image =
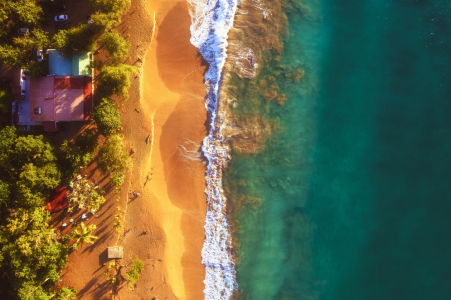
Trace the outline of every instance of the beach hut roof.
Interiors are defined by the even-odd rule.
[[[109,259],[114,258],[123,258],[123,247],[121,246],[117,246],[113,247],[108,247],[108,257]]]
[[[59,186],[52,191],[49,197],[45,200],[45,204],[46,208],[49,212],[53,212],[56,211],[69,207],[69,202],[67,198],[66,189],[64,184],[60,184]]]

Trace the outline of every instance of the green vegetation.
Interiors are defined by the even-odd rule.
[[[108,139],[108,141],[104,144],[100,150],[98,157],[98,163],[100,168],[111,173],[122,172],[128,169],[129,165],[128,156],[124,148],[123,137],[122,135],[114,135]]]
[[[21,208],[19,207],[29,208],[41,206],[44,204],[43,200],[49,195],[50,191],[60,183],[61,175],[57,165],[57,160],[54,149],[49,143],[44,140],[43,136],[17,136],[15,127],[5,127],[0,133],[0,179],[5,187],[7,186],[11,193],[7,205],[8,207]]]
[[[44,207],[36,207],[31,209],[22,209],[10,210],[9,214],[0,227],[0,258],[1,290],[6,291],[12,288],[17,292],[16,296],[12,299],[50,299],[51,295],[50,287],[55,283],[59,281],[59,272],[65,265],[67,261],[68,253],[67,247],[59,241],[59,235],[48,223],[50,216]]]
[[[12,46],[13,45],[4,44],[0,44],[0,63],[3,64],[10,64],[14,66],[25,66],[27,53],[24,53],[20,48]]]
[[[96,123],[97,127],[99,131],[102,135],[107,136],[114,134],[118,131],[122,129],[121,126],[120,114],[116,103],[111,102],[111,99],[103,98],[98,106],[93,110],[92,116]]]
[[[140,275],[144,269],[144,264],[140,259],[136,258],[132,265],[130,267],[129,271],[126,272],[125,277],[127,278],[123,278],[120,271],[122,267],[128,267],[125,265],[121,265],[119,261],[110,262],[107,269],[103,274],[108,277],[107,278],[110,284],[119,284],[124,279],[128,280],[128,285],[130,290],[134,290],[134,285],[139,279]]]
[[[103,274],[106,276],[109,284],[119,284],[121,280],[120,272],[119,271],[122,266],[118,264],[116,264],[116,261],[114,261],[109,263],[108,268]]]
[[[0,128],[2,128],[7,125],[10,124],[11,120],[11,112],[12,102],[14,101],[13,96],[11,90],[11,86],[6,82],[2,83],[0,83]]]
[[[102,38],[100,39],[99,44],[107,49],[108,56],[114,63],[123,62],[128,52],[130,47],[130,43],[126,42],[118,33],[114,31],[115,32],[109,32],[104,34]]]
[[[96,12],[91,16],[91,26],[95,34],[100,34],[112,28],[121,21],[121,16],[128,8],[130,6],[131,0],[90,0],[91,4],[94,8]]]
[[[79,136],[71,143],[65,143],[59,152],[41,136],[19,136],[14,127],[6,127],[0,131],[0,282],[4,282],[5,288],[0,283],[0,290],[7,291],[18,299],[49,299],[52,295],[51,286],[59,280],[58,271],[66,265],[68,250],[66,243],[68,237],[61,239],[55,230],[48,224],[50,216],[43,206],[44,200],[61,181],[61,166],[69,165],[68,177],[75,170],[76,166],[86,164],[92,157],[90,152],[97,144],[95,136],[89,131]],[[79,192],[78,201],[92,211],[96,211],[105,200],[100,189],[96,187],[80,184]],[[76,243],[90,243],[93,238],[90,234],[93,230],[91,226],[87,228],[81,228],[73,234],[77,237]],[[58,299],[73,299],[75,293],[73,289],[66,288],[57,293]]]
[[[99,75],[98,84],[98,89],[104,97],[108,97],[114,94],[121,96],[124,100],[128,100],[128,89],[131,84],[130,79],[130,75],[135,71],[135,67],[127,65],[120,64],[117,66],[106,66],[102,68]]]
[[[10,0],[1,2],[0,9],[0,22],[1,26],[0,35],[0,64],[10,64],[17,66],[26,67],[30,62],[29,58],[34,47],[48,44],[47,34],[38,28],[44,19],[44,13],[42,7],[32,0]],[[17,31],[19,28],[27,28],[32,32],[19,37]],[[32,30],[34,28],[38,29]]]
[[[117,186],[121,186],[123,184],[125,175],[121,172],[115,172],[117,173],[113,173],[113,174],[110,179],[110,180],[113,184]],[[118,194],[120,193],[121,189],[116,188],[115,193]]]
[[[9,185],[6,183],[0,180],[0,210],[5,207],[8,203],[8,201],[10,194]]]
[[[90,2],[93,7],[98,11],[102,13],[111,13],[119,16],[127,10],[130,5],[131,1],[132,0],[91,0]]]
[[[58,300],[75,300],[76,298],[76,290],[73,288],[63,287],[60,291],[59,290],[57,294],[58,296]]]
[[[86,167],[89,162],[94,158],[92,154],[98,147],[97,137],[92,129],[87,129],[82,133],[76,136],[74,140],[69,142],[67,140],[62,143],[58,157],[59,161],[63,171],[62,178],[64,182],[69,183],[72,178],[78,173],[80,169]]]
[[[95,32],[91,29],[89,25],[83,23],[75,27],[64,30],[60,30],[57,34],[55,34],[52,41],[54,46],[62,52],[65,56],[70,56],[77,52],[94,52],[96,48],[96,43],[93,38],[94,38]]]
[[[110,30],[120,22],[121,16],[130,6],[130,0],[90,0],[96,11],[91,15],[91,24],[81,23],[70,28],[60,30],[53,36],[42,29],[42,24],[51,18],[50,9],[60,4],[30,0],[7,0],[0,3],[0,65],[8,64],[28,70],[27,75],[36,77],[48,75],[48,63],[31,61],[33,51],[52,45],[67,57],[80,52],[95,52],[97,39],[105,47],[111,65],[95,64],[98,71],[97,90],[104,98],[92,113],[99,132],[89,129],[56,147],[41,135],[26,134],[6,125],[10,123],[11,106],[13,99],[9,83],[0,85],[0,278],[0,299],[37,300],[49,299],[76,300],[76,290],[71,287],[55,288],[55,283],[59,281],[60,272],[67,262],[70,248],[74,250],[86,244],[92,244],[97,237],[93,235],[96,225],[74,225],[74,232],[62,236],[49,225],[50,215],[44,207],[44,201],[53,189],[63,182],[67,184],[74,181],[73,189],[68,194],[73,208],[77,206],[95,213],[105,201],[102,190],[82,177],[74,178],[79,171],[91,162],[98,147],[98,132],[108,138],[99,151],[98,164],[101,170],[111,174],[110,181],[118,187],[124,183],[124,173],[129,167],[129,161],[122,135],[115,134],[122,129],[118,106],[109,97],[115,94],[127,101],[131,75],[136,67],[123,64],[131,46],[115,31]],[[135,263],[127,276],[134,284],[142,271],[142,265]],[[115,228],[121,228],[121,215],[117,214]],[[23,35],[17,32],[22,28],[28,29]]]
[[[23,49],[31,49],[35,48],[40,49],[43,47],[47,47],[49,44],[48,33],[40,29],[34,29],[31,34],[29,33],[13,38],[13,44]]]
[[[47,63],[38,62],[34,61],[32,61],[28,63],[26,67],[27,71],[27,75],[31,77],[42,77],[47,75],[48,73],[49,75],[49,67]]]
[[[50,216],[43,206],[44,200],[49,194],[51,190],[59,184],[61,176],[54,148],[40,136],[19,136],[14,127],[5,127],[0,132],[0,299],[49,299],[55,295],[51,289],[52,285],[59,280],[59,272],[65,265],[67,261],[68,250],[65,238],[61,239],[58,233],[48,224]],[[60,297],[55,299],[65,299]]]
[[[106,143],[102,147],[99,152],[98,158],[98,165],[104,172],[108,172],[112,174],[112,178],[123,177],[123,172],[129,168],[129,161],[127,153],[124,148],[125,146],[122,135],[115,135],[110,137]]]
[[[104,14],[104,13],[97,12],[91,16],[91,20],[93,29],[96,32],[104,32],[111,29],[113,27],[119,22],[120,22],[120,16],[117,15],[113,13]]]
[[[94,243],[93,239],[99,238],[93,235],[92,234],[95,229],[96,229],[96,225],[92,224],[88,226],[86,226],[82,221],[80,225],[80,226],[74,230],[74,238],[76,239],[75,244],[80,246],[83,247],[83,244],[86,243],[92,244]]]
[[[140,275],[143,271],[144,267],[143,262],[137,258],[136,258],[133,264],[128,272],[126,272],[127,279],[129,282],[129,288],[133,290],[135,282],[138,281]]]
[[[120,218],[121,216],[120,214],[116,214],[115,216],[116,222],[113,224],[117,231],[118,230],[119,230],[121,226],[121,222]]]

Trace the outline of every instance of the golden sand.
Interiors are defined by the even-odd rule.
[[[156,29],[152,43],[145,59],[142,86],[142,103],[146,115],[153,124],[153,139],[152,152],[148,162],[152,178],[148,185],[154,209],[152,216],[161,226],[166,236],[164,259],[167,272],[167,282],[178,299],[202,299],[205,274],[204,267],[201,263],[201,251],[204,239],[204,226],[206,209],[205,182],[205,163],[200,160],[200,145],[207,133],[206,128],[205,89],[203,81],[204,66],[196,48],[190,44],[190,18],[188,12],[187,2],[183,1],[149,1],[147,5],[148,14],[155,17]]]

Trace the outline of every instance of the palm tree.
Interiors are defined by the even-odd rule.
[[[91,235],[93,234],[91,233],[96,229],[96,225],[89,225],[88,227],[82,222],[81,221],[81,226],[74,231],[74,233],[76,240],[76,244],[80,243],[81,247],[82,247],[84,242],[92,244],[95,242],[90,239],[96,239],[99,237]]]

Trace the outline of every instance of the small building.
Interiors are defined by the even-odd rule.
[[[70,57],[63,56],[58,50],[53,49],[49,49],[47,52],[49,56],[49,75],[64,76],[92,76],[93,72],[91,65],[93,58],[92,54],[89,52],[83,52],[75,54]]]
[[[51,192],[50,196],[45,200],[45,206],[48,211],[51,212],[57,211],[65,208],[69,207],[69,202],[67,197],[65,185],[61,184]]]
[[[123,247],[121,246],[116,246],[114,247],[108,247],[108,259],[119,259],[123,258]]]
[[[93,107],[93,84],[92,79],[93,71],[91,64],[93,57],[90,52],[84,52],[76,54],[69,58],[62,56],[58,50],[52,49],[48,49],[45,53],[41,51],[41,56],[48,58],[48,62],[41,62],[49,64],[49,75],[45,77],[31,78],[27,76],[26,70],[20,69],[12,70],[12,89],[14,100],[12,107],[12,123],[20,128],[27,130],[32,126],[38,126],[42,125],[45,132],[56,132],[58,129],[57,122],[85,121],[92,121],[91,114]]]
[[[38,121],[43,122],[82,121],[88,121],[92,120],[91,114],[93,106],[92,89],[92,77],[88,76],[79,77],[73,76],[46,76],[48,77],[30,78],[30,98],[29,113],[31,121]]]
[[[32,125],[36,125],[35,123],[29,120],[28,110],[29,94],[29,90],[30,84],[28,75],[27,77],[24,69],[17,68],[11,68],[11,85],[13,98],[14,102],[12,104],[12,125],[14,125],[28,129]]]

